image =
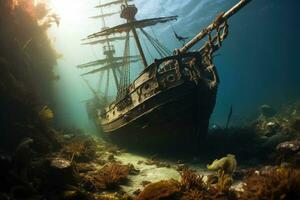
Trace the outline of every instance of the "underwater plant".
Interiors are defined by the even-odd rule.
[[[232,175],[235,171],[237,166],[237,162],[235,158],[235,155],[231,154],[228,154],[227,156],[220,159],[218,159],[214,160],[212,164],[206,166],[208,170],[221,171],[219,172],[227,174]]]
[[[83,176],[83,184],[87,190],[93,191],[97,191],[107,189],[112,189],[125,182],[126,182],[128,176],[132,169],[132,165],[125,165],[114,163],[111,163],[107,164],[102,168],[96,172],[92,174],[88,174]]]
[[[187,168],[185,168],[180,172],[181,178],[181,182],[180,180],[181,187],[185,190],[189,190],[193,189],[202,190],[206,189],[206,185],[204,181],[203,180],[203,176],[196,174],[195,171],[191,170]]]
[[[68,158],[72,160],[74,160],[78,162],[87,162],[92,160],[95,158],[96,150],[96,145],[94,140],[88,137],[78,136],[76,136],[76,137],[72,139],[66,144],[64,144],[62,149],[61,152],[63,154]]]
[[[298,169],[280,167],[276,167],[262,172],[260,171],[251,175],[244,180],[244,184],[243,189],[244,191],[239,193],[239,199],[244,200],[249,200],[268,199],[273,200],[280,199],[284,200],[295,199],[300,199],[300,170]]]

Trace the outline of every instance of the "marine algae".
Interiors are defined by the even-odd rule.
[[[88,190],[93,191],[99,191],[108,189],[112,189],[117,187],[121,184],[127,181],[127,178],[132,169],[133,169],[131,165],[125,165],[114,163],[109,163],[95,173],[87,174],[82,176],[83,182],[84,187]]]
[[[244,200],[249,200],[268,199],[272,200],[279,199],[285,200],[294,199],[300,199],[300,170],[298,169],[286,168],[280,167],[276,167],[267,171],[263,172],[258,171],[248,177],[244,181],[245,183],[243,187],[244,191],[239,194],[239,199]]]
[[[237,162],[235,158],[235,155],[229,154],[227,156],[220,159],[218,159],[214,160],[212,164],[208,165],[207,164],[207,169],[217,171],[222,171],[226,174],[232,175],[235,171],[237,166]]]

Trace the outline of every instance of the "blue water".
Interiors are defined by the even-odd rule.
[[[300,81],[299,49],[300,43],[298,39],[300,32],[299,14],[300,6],[298,0],[253,0],[252,2],[229,20],[229,35],[215,59],[215,63],[218,69],[221,81],[218,95],[216,108],[211,120],[212,124],[224,125],[231,105],[233,106],[232,124],[239,125],[246,123],[257,114],[260,104],[269,104],[275,107],[300,98]],[[85,112],[85,106],[83,101],[91,97],[92,95],[79,76],[81,72],[74,67],[78,64],[101,58],[101,51],[96,47],[80,46],[80,39],[89,34],[101,30],[100,22],[91,21],[88,17],[97,13],[92,7],[100,1],[94,0],[88,0],[80,6],[82,16],[72,26],[63,19],[60,27],[53,31],[56,38],[55,45],[60,52],[64,54],[64,58],[60,60],[56,68],[61,78],[56,84],[57,102],[55,106],[57,121],[61,121],[66,125],[79,127],[89,132],[94,132]],[[180,45],[173,36],[172,27],[181,35],[192,37],[213,20],[221,11],[225,11],[236,3],[236,0],[153,0],[149,1],[141,0],[135,0],[135,4],[140,9],[137,18],[148,18],[169,15],[178,15],[179,19],[173,23],[159,25],[151,29],[147,29],[149,33],[153,33],[170,49],[178,48]],[[90,78],[91,85],[96,86],[97,82],[97,76]],[[118,18],[110,20],[110,24],[118,24]],[[138,68],[133,70],[135,75],[139,72]],[[115,89],[111,87],[111,94]],[[151,57],[148,55],[149,63]]]

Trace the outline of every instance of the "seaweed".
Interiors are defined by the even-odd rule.
[[[76,137],[72,139],[66,144],[64,144],[62,150],[61,148],[61,153],[65,155],[68,158],[72,160],[74,160],[78,162],[87,162],[92,160],[95,158],[96,150],[96,145],[94,140],[90,138],[81,136],[76,136]]]
[[[279,167],[275,167],[264,172],[258,171],[248,177],[244,180],[243,192],[240,192],[239,199],[243,200],[245,199],[249,200],[264,199],[300,199],[300,170],[298,169],[287,168]]]
[[[231,188],[233,181],[231,177],[223,172],[219,174],[217,182],[214,185],[210,182],[205,182],[202,175],[199,175],[194,171],[185,167],[180,173],[181,174],[181,178],[180,182],[172,179],[168,180],[161,181],[147,185],[143,191],[134,199],[137,200],[160,199],[185,200],[219,200],[223,199],[229,200],[233,200],[237,199],[237,195]]]
[[[220,159],[218,159],[214,160],[212,164],[208,165],[207,164],[207,169],[212,170],[218,171],[222,171],[222,173],[225,173],[231,175],[235,172],[237,166],[237,162],[235,158],[235,155],[229,154],[227,154],[227,156]]]
[[[217,182],[214,184],[208,181],[204,183],[203,176],[197,175],[194,171],[187,169],[180,173],[182,177],[181,182],[181,187],[182,185],[181,192],[182,196],[179,198],[182,200],[192,200],[192,199],[196,200],[213,199],[211,200],[220,199],[236,199],[236,197],[235,193],[231,188],[233,182],[232,178],[223,171],[219,174],[217,178]]]
[[[84,187],[88,190],[91,191],[98,191],[110,189],[113,189],[124,183],[128,180],[127,178],[130,173],[133,169],[132,165],[125,165],[114,163],[109,163],[99,170],[94,173],[89,174],[85,175],[82,176],[83,182]]]
[[[206,189],[206,185],[204,181],[203,180],[203,176],[196,174],[195,171],[191,170],[187,168],[184,168],[180,173],[181,177],[181,181],[180,181],[182,189],[187,190],[195,189],[202,190]]]

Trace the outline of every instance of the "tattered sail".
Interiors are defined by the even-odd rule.
[[[118,62],[123,60],[124,59],[128,60],[128,62],[135,62],[139,60],[140,58],[140,56],[127,56],[126,58],[124,57],[115,57],[111,58],[111,60],[106,59],[108,58],[102,59],[101,59],[87,63],[83,64],[77,66],[77,68],[84,68],[91,67],[104,64],[111,62]]]
[[[138,20],[130,22],[115,26],[116,27],[109,28],[105,30],[88,36],[87,38],[89,39],[98,37],[103,36],[107,36],[116,33],[129,32],[133,27],[136,28],[142,28],[155,25],[159,23],[165,23],[177,19],[177,16],[172,16],[168,17],[164,17],[141,20]]]
[[[106,44],[107,42],[122,41],[126,39],[126,36],[118,36],[116,37],[111,37],[102,39],[98,39],[96,40],[83,43],[81,44],[83,45],[87,45],[102,44]],[[88,39],[83,39],[83,41],[87,40]]]
[[[110,69],[115,69],[119,67],[124,66],[124,64],[127,64],[123,62],[116,62],[111,64],[106,65],[94,70],[88,72],[81,75],[82,76],[89,75],[87,74],[92,74],[103,71]],[[139,59],[134,59],[129,62],[126,63],[131,63],[138,62],[141,60]]]

